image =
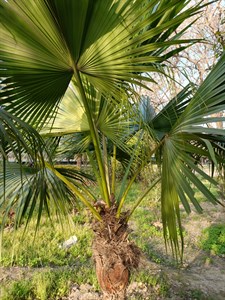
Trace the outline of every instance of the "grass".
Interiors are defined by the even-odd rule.
[[[74,224],[65,223],[63,227],[57,219],[52,223],[46,219],[43,220],[35,237],[35,227],[36,225],[34,221],[30,223],[29,227],[24,236],[24,227],[19,228],[15,233],[13,229],[8,228],[4,235],[2,249],[2,257],[1,264],[4,266],[12,266],[12,265],[24,267],[25,266],[33,267],[54,266],[63,266],[67,265],[70,266],[79,263],[84,263],[90,259],[91,255],[91,247],[92,233],[89,226],[84,226],[75,220]],[[59,246],[72,235],[77,235],[79,242],[68,251]],[[83,220],[85,220],[85,216],[83,216]]]
[[[73,218],[73,225],[66,222],[62,226],[58,219],[54,220],[54,225],[48,220],[44,218],[35,238],[35,221],[31,222],[25,236],[23,226],[14,232],[12,228],[7,230],[4,234],[2,249],[2,256],[1,265],[6,267],[13,266],[34,268],[30,279],[19,278],[15,281],[5,282],[0,293],[3,294],[1,300],[30,300],[28,299],[52,300],[57,299],[68,294],[72,281],[79,285],[85,282],[90,284],[98,289],[98,285],[91,257],[91,250],[92,232],[89,225],[86,223],[87,217],[85,213],[77,213]],[[72,235],[76,235],[79,241],[69,249],[63,249],[61,246],[63,242]]]
[[[3,293],[2,300],[19,300],[32,299],[32,293],[29,280],[21,280],[14,282],[12,284],[3,287]]]
[[[59,220],[53,218],[53,224],[44,216],[39,229],[35,238],[35,221],[31,222],[24,236],[24,225],[16,231],[9,227],[5,229],[4,237],[2,247],[2,257],[0,266],[8,267],[12,266],[25,267],[29,267],[35,269],[28,279],[20,276],[14,281],[5,281],[0,289],[2,294],[2,300],[22,300],[37,299],[44,300],[59,299],[68,294],[70,288],[73,282],[78,285],[85,283],[89,283],[97,290],[99,289],[91,256],[91,242],[93,237],[88,214],[85,211],[74,214],[71,213],[72,223],[64,222],[63,229]],[[151,192],[143,201],[130,220],[130,226],[133,231],[130,236],[142,250],[146,257],[158,264],[167,264],[172,261],[165,255],[165,251],[161,252],[157,247],[157,243],[163,244],[163,237],[160,216],[159,189],[155,188]],[[199,247],[216,255],[224,254],[225,236],[225,225],[204,230]],[[158,294],[164,296],[168,293],[169,288],[166,277],[152,275],[147,268],[142,268],[132,275],[131,281],[141,282],[156,289]],[[129,194],[127,201],[126,207],[127,211],[144,190],[144,184],[136,182]],[[77,243],[69,249],[63,249],[59,246],[72,235],[76,235],[78,239]]]
[[[2,291],[2,300],[30,300],[34,299],[45,300],[53,300],[60,299],[69,293],[71,282],[75,282],[79,285],[84,282],[84,277],[88,278],[87,282],[98,289],[98,286],[94,271],[90,266],[80,266],[76,267],[64,269],[45,269],[40,271],[35,271],[31,278],[27,279],[20,279],[16,281],[9,282],[3,286]]]
[[[169,286],[167,282],[167,277],[162,273],[159,275],[153,274],[155,275],[150,274],[150,271],[146,270],[141,270],[131,275],[131,281],[134,281],[140,283],[144,283],[148,286],[153,288],[157,291],[159,295],[164,296],[165,296],[168,294],[169,290]]]
[[[202,235],[200,241],[200,246],[202,249],[207,251],[211,253],[209,254],[216,255],[225,255],[225,224],[215,224],[203,230]]]

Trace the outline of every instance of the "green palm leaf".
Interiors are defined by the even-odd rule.
[[[77,199],[71,190],[50,168],[36,167],[29,163],[25,164],[21,167],[19,164],[13,163],[7,163],[5,173],[5,186],[3,186],[3,181],[4,183],[2,172],[0,179],[0,199],[1,197],[0,207],[5,208],[5,217],[12,208],[16,213],[15,227],[19,226],[26,215],[27,219],[26,223],[27,225],[34,214],[38,213],[37,218],[37,228],[44,210],[50,217],[54,211],[59,217],[68,215],[69,211],[72,207],[77,206]],[[90,182],[94,179],[90,176],[78,170],[69,168],[64,168],[61,166],[56,166],[55,170],[70,181],[76,187],[80,189],[82,184],[84,191],[87,179]],[[90,193],[91,197],[91,201],[96,200]],[[2,226],[4,227],[4,219]]]
[[[0,47],[1,67],[1,76],[5,78],[6,89],[2,93],[2,104],[22,118],[38,126],[42,124],[52,112],[65,92],[73,74],[80,72],[100,91],[115,93],[120,97],[122,81],[137,82],[142,79],[149,80],[148,76],[140,75],[145,72],[158,71],[156,64],[164,60],[163,56],[159,57],[155,55],[155,51],[161,49],[167,51],[168,47],[179,44],[190,43],[190,41],[178,40],[180,36],[174,37],[172,33],[186,18],[191,16],[199,10],[199,6],[184,10],[187,1],[150,1],[123,2],[108,0],[63,2],[65,1],[39,1],[30,3],[24,0],[19,2],[11,0],[6,2],[2,0],[0,9],[2,42]]]
[[[47,154],[45,145],[43,140],[39,134],[29,125],[25,123],[18,118],[12,115],[0,107],[0,153],[3,159],[7,159],[8,155],[12,155],[18,162],[22,163],[22,155],[26,154],[28,158],[27,159],[32,162],[36,164],[40,164],[44,160],[44,156]]]
[[[165,238],[169,237],[175,250],[178,249],[178,236],[176,230],[176,226],[178,225],[183,245],[182,231],[179,210],[178,200],[179,198],[188,214],[191,210],[189,200],[198,212],[203,211],[195,196],[193,185],[208,200],[214,204],[221,203],[205,184],[203,180],[211,185],[218,186],[218,182],[206,174],[198,165],[199,157],[206,157],[214,163],[218,163],[223,166],[225,165],[225,154],[223,145],[225,136],[224,129],[220,129],[213,127],[208,128],[207,125],[212,124],[218,121],[225,121],[225,117],[211,117],[210,115],[225,110],[225,100],[224,96],[225,90],[225,55],[223,55],[213,70],[199,88],[195,91],[194,95],[190,98],[190,93],[184,94],[180,94],[180,101],[172,102],[151,122],[156,124],[156,131],[161,127],[157,124],[163,124],[163,120],[166,120],[164,130],[162,137],[162,193],[161,197],[162,205],[162,216],[164,227],[164,234]],[[186,100],[182,97],[187,96]],[[166,133],[165,129],[169,129]],[[177,120],[174,119],[177,115]]]

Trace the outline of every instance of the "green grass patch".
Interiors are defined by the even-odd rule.
[[[2,300],[30,300],[34,299],[45,300],[53,300],[60,299],[64,296],[68,295],[72,282],[79,285],[85,282],[90,284],[95,287],[96,290],[98,290],[98,285],[93,267],[89,265],[85,265],[77,267],[70,268],[66,268],[62,270],[58,269],[47,269],[39,271],[36,271],[32,277],[28,279],[23,279],[5,284],[2,288]]]
[[[91,250],[92,232],[87,223],[84,227],[82,220],[85,220],[85,213],[84,216],[74,216],[75,223],[73,224],[64,223],[62,228],[61,223],[57,220],[54,221],[54,225],[47,219],[42,222],[35,237],[35,222],[31,222],[24,236],[24,226],[22,226],[16,231],[12,228],[4,232],[2,248],[2,253],[1,266],[25,266],[34,267],[57,266],[63,266],[86,263],[91,257]],[[78,239],[77,243],[69,249],[65,249],[61,248],[62,243],[72,235],[76,235]]]
[[[200,246],[202,249],[210,252],[210,254],[215,255],[225,255],[225,224],[216,224],[218,225],[213,225],[203,230],[202,235],[200,241]]]
[[[19,280],[21,281],[16,281],[9,284],[1,288],[1,292],[3,293],[2,300],[32,300],[34,295],[33,294],[31,286],[29,280]]]

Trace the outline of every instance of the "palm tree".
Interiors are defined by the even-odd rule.
[[[6,206],[5,214],[14,206],[16,214],[15,225],[19,226],[23,218],[28,215],[27,223],[37,207],[37,227],[44,209],[51,215],[52,205],[56,211],[67,215],[68,204],[79,199],[93,215],[93,229],[95,233],[93,252],[96,264],[96,271],[105,299],[124,299],[131,268],[137,267],[140,251],[128,238],[128,220],[145,195],[161,180],[161,204],[165,239],[170,240],[174,254],[182,256],[183,244],[179,206],[180,199],[186,211],[190,212],[190,201],[200,213],[201,207],[195,198],[193,190],[194,185],[213,203],[219,202],[192,171],[196,172],[208,181],[217,186],[217,182],[202,171],[197,165],[199,157],[207,157],[218,167],[224,167],[224,130],[205,126],[225,119],[209,116],[225,109],[225,94],[224,75],[225,54],[220,60],[209,76],[198,89],[190,86],[186,87],[157,114],[153,115],[135,91],[135,86],[146,86],[142,83],[152,81],[151,72],[163,72],[163,63],[169,58],[196,41],[180,39],[186,28],[178,30],[184,20],[197,14],[201,8],[201,0],[197,5],[187,8],[188,0],[177,1],[159,0],[154,1],[82,0],[71,1],[53,0],[21,1],[0,0],[1,27],[0,62],[0,76],[2,83],[0,110],[0,131],[2,163],[1,192],[1,204]],[[100,189],[101,197],[94,195],[85,184],[84,173],[54,165],[56,149],[72,153],[86,153]],[[142,168],[152,160],[154,154],[161,166],[161,172],[135,204],[131,211],[124,210],[124,204],[128,192]],[[115,195],[115,176],[117,159],[125,166],[125,173],[119,192]],[[8,153],[13,153],[18,163],[8,163]],[[177,225],[181,239],[181,248],[178,240]]]

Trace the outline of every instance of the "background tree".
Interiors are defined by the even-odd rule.
[[[186,31],[184,35],[186,38],[199,39],[199,42],[170,58],[167,62],[169,69],[168,71],[171,77],[176,80],[170,80],[164,76],[159,74],[155,74],[156,81],[161,84],[149,83],[148,85],[151,91],[141,89],[141,93],[145,94],[149,96],[154,107],[159,107],[159,103],[163,106],[185,86],[190,81],[198,85],[204,80],[221,55],[224,49],[225,31],[225,2],[221,0],[220,1],[216,1],[210,5],[203,8],[199,14],[199,18]],[[185,21],[182,26],[185,27],[188,23]],[[207,0],[203,0],[205,4],[210,2]],[[190,2],[196,4],[195,0]],[[161,86],[165,87],[162,89],[158,88]],[[195,16],[191,19],[194,20]]]

